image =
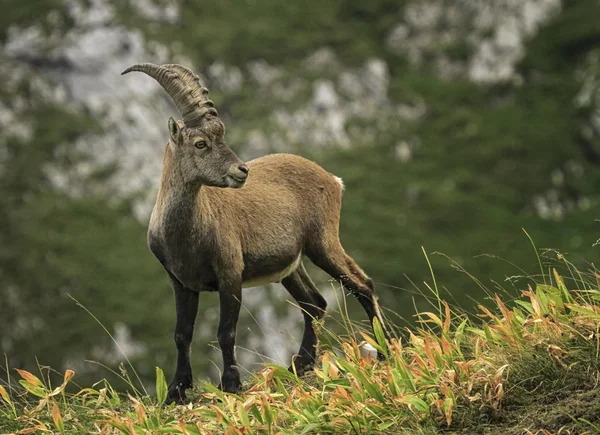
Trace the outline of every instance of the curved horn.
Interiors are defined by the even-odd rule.
[[[208,89],[201,85],[199,77],[190,70],[180,65],[174,64],[167,64],[160,66],[150,63],[140,63],[132,66],[124,70],[121,75],[134,71],[142,72],[153,78],[162,86],[172,99],[176,105],[183,119],[185,125],[189,127],[199,126],[206,115],[210,113],[214,116],[218,116],[217,112],[212,101],[208,99]]]

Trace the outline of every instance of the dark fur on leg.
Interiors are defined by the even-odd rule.
[[[176,371],[173,379],[168,388],[167,403],[175,402],[178,403],[184,403],[187,399],[185,390],[192,387],[192,372],[190,363],[191,343],[193,338],[194,324],[197,313],[199,296],[198,292],[183,287],[177,279],[171,276],[176,300],[176,307],[177,319],[174,337],[177,350],[177,362]]]

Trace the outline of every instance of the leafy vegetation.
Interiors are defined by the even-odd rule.
[[[11,12],[0,14],[0,42],[5,42],[11,26],[26,27],[33,25],[41,25],[41,30],[46,31],[54,30],[59,28],[63,31],[67,30],[72,24],[72,20],[65,8],[67,2],[64,0],[39,0],[29,1],[25,3],[16,3],[9,0],[0,0],[0,10]]]
[[[243,434],[282,433],[487,433],[491,434],[552,433],[593,433],[600,428],[599,393],[595,387],[600,373],[599,349],[600,307],[599,275],[593,270],[584,275],[559,254],[558,259],[570,273],[567,277],[561,277],[555,269],[536,284],[531,280],[518,299],[507,303],[498,295],[491,295],[495,308],[480,307],[477,321],[438,299],[433,299],[432,310],[417,314],[420,327],[400,332],[402,336],[386,342],[380,327],[372,337],[343,316],[347,332],[340,337],[316,322],[320,335],[319,361],[313,373],[302,379],[283,367],[269,365],[254,375],[240,395],[223,393],[208,382],[196,389],[194,400],[187,406],[164,406],[167,388],[162,370],[156,369],[156,398],[134,389],[126,396],[118,394],[105,380],[72,394],[65,393],[67,385],[76,379],[72,370],[66,371],[60,385],[54,387],[47,377],[49,369],[42,369],[39,376],[17,369],[20,387],[12,380],[8,388],[0,387],[0,426],[3,431],[56,431],[67,433],[100,430],[104,433]],[[383,352],[388,359],[380,363],[364,352],[365,345]],[[340,299],[340,310],[345,313],[345,299]],[[124,369],[124,379],[130,380]]]

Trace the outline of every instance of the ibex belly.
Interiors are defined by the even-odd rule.
[[[244,279],[242,286],[244,288],[254,287],[276,282],[281,282],[281,280],[288,276],[296,270],[300,263],[301,259],[301,253],[299,253],[295,259],[290,263],[282,269],[269,273],[265,275],[259,275],[257,276],[251,273],[250,273],[248,277]]]

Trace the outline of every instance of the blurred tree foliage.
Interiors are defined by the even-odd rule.
[[[366,58],[381,55],[385,52],[383,41],[393,24],[397,22],[402,7],[407,0],[378,0],[366,2],[361,0],[332,0],[328,1],[310,0],[302,2],[283,2],[275,0],[223,0],[209,5],[192,0],[183,0],[179,3],[183,12],[177,25],[164,25],[146,21],[136,13],[131,1],[118,3],[119,17],[126,25],[141,28],[152,39],[169,43],[177,42],[185,54],[196,59],[199,65],[206,65],[215,60],[241,65],[249,60],[263,59],[276,64],[294,63],[308,55],[317,47],[330,46],[349,64],[358,64]],[[169,0],[160,0],[156,3],[168,4]]]
[[[384,305],[408,317],[411,313],[412,287],[405,275],[418,284],[431,278],[420,246],[455,258],[488,287],[511,287],[503,278],[522,272],[498,258],[477,257],[486,253],[501,257],[536,274],[535,256],[520,228],[526,228],[540,248],[557,248],[591,258],[600,206],[598,199],[600,148],[598,137],[585,133],[591,110],[573,105],[582,84],[577,73],[600,44],[600,4],[594,0],[564,1],[564,11],[527,44],[527,55],[518,68],[523,82],[484,87],[465,81],[444,81],[425,66],[416,70],[401,56],[388,52],[383,41],[400,18],[405,1],[369,0],[283,2],[276,0],[201,2],[185,0],[180,24],[156,23],[140,17],[128,2],[114,2],[123,25],[142,29],[148,37],[168,44],[203,66],[216,59],[241,66],[253,58],[287,66],[291,75],[299,62],[320,46],[332,47],[346,66],[360,65],[370,57],[384,58],[391,72],[391,100],[416,98],[428,104],[425,119],[412,123],[402,121],[379,132],[375,143],[358,143],[346,150],[301,150],[344,179],[347,187],[341,229],[344,246],[378,283]],[[70,145],[81,134],[99,131],[97,123],[87,115],[39,102],[24,80],[20,87],[9,89],[0,76],[0,92],[3,102],[18,93],[26,98],[28,108],[23,118],[32,128],[31,140],[14,135],[3,142],[0,188],[0,343],[12,366],[34,367],[36,354],[42,363],[60,369],[65,363],[90,359],[113,364],[111,340],[87,313],[66,296],[68,292],[90,310],[114,333],[114,324],[126,323],[134,339],[148,348],[136,366],[147,380],[153,377],[155,364],[170,370],[174,355],[171,334],[174,318],[174,305],[165,275],[146,248],[145,227],[131,217],[129,201],[93,195],[70,195],[51,186],[47,171],[49,162],[68,172],[78,157]],[[42,20],[51,12],[63,15],[64,1],[1,2],[0,40],[4,41],[10,24],[25,26]],[[445,257],[431,257],[438,281],[448,289],[449,297],[468,307],[470,298],[482,300],[482,291],[474,281],[455,271]],[[263,108],[243,92],[227,102],[230,117],[259,116]],[[541,219],[534,205],[534,197],[549,195],[567,210],[561,219]],[[395,156],[399,136],[419,138],[409,163],[401,163]],[[205,372],[208,360],[194,357],[198,375]],[[215,305],[201,304],[201,318]],[[553,184],[553,173],[559,170],[563,181]],[[383,284],[401,287],[410,291],[393,290]],[[59,145],[74,152],[57,153]],[[250,112],[238,108],[252,105]]]
[[[47,30],[50,26],[55,29],[58,28],[53,24],[61,23],[62,32],[72,25],[72,21],[66,10],[66,0],[29,0],[26,2],[16,2],[12,0],[0,0],[0,9],[3,13],[0,16],[0,42],[5,42],[10,26],[26,27],[33,25],[39,25],[42,29]]]

